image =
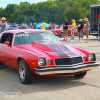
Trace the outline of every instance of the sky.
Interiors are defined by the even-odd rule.
[[[0,9],[1,7],[4,8],[8,5],[6,4],[19,4],[21,2],[26,2],[26,1],[30,3],[30,4],[35,3],[46,1],[48,0],[0,0]]]

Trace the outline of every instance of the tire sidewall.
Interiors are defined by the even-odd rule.
[[[26,84],[31,83],[33,78],[33,74],[27,63],[26,64],[25,60],[21,59],[18,65],[18,70],[19,78],[21,83]],[[25,78],[22,80],[20,77],[19,69],[20,65],[20,63],[24,65],[25,71]]]

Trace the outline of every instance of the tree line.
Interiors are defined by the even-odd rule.
[[[30,4],[29,2],[20,2],[20,4],[19,5],[15,4],[9,4],[4,8],[1,7],[0,10],[0,18],[2,17],[6,17],[6,18],[10,24],[11,23],[15,22],[18,23],[25,23],[25,17],[26,19],[26,23],[28,24],[32,22],[32,23],[45,22],[49,23],[50,22],[58,24],[62,24],[64,20],[64,19],[66,16],[68,20],[70,23],[72,19],[75,19],[77,23],[79,19],[84,19],[85,17],[90,18],[90,5],[93,4],[98,4],[99,2],[99,0],[48,0],[44,2],[34,3]]]

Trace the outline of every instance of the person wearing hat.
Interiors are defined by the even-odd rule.
[[[0,33],[6,30],[6,21],[5,23],[6,19],[5,17],[2,17],[1,22],[2,20],[1,27]]]
[[[87,40],[86,42],[90,42],[88,41],[90,28],[90,22],[89,24],[88,18],[83,19],[85,20],[86,24],[86,26],[84,26],[85,30],[86,30],[86,34]]]
[[[64,37],[63,41],[67,40],[68,36],[68,31],[69,21],[68,23],[67,18],[64,19],[63,27],[63,31]]]
[[[79,40],[76,42],[83,42],[83,30],[84,26],[83,21],[82,19],[79,19],[78,29],[76,30],[78,30],[78,34]]]

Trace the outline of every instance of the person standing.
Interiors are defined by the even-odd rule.
[[[42,30],[45,30],[45,26],[44,21],[41,26]]]
[[[54,22],[52,26],[53,28],[54,30],[55,28],[55,24]]]
[[[78,29],[78,34],[79,40],[76,42],[83,42],[83,30],[84,26],[83,21],[81,18],[79,21],[78,27],[77,31]]]
[[[34,22],[33,29],[37,29],[36,26],[36,22],[35,24]]]
[[[13,26],[12,24],[13,28],[17,28],[17,26],[15,22],[14,22]]]
[[[6,22],[6,18],[5,17],[1,17],[3,18],[1,19],[2,23],[0,23],[1,24],[1,28],[0,33],[6,30],[6,25],[7,27],[5,20]]]
[[[49,25],[49,29],[52,29],[52,23],[50,21]]]
[[[68,23],[67,18],[64,19],[63,27],[63,31],[64,37],[63,41],[67,40],[68,36],[68,31],[69,21]]]
[[[89,37],[90,25],[89,20],[88,22],[88,18],[83,19],[85,20],[86,24],[87,25],[83,27],[86,29],[86,35],[87,39],[86,43],[90,42],[88,41]]]
[[[72,43],[74,40],[74,35],[76,27],[76,23],[74,19],[72,20],[71,31],[71,39],[70,39]]]

